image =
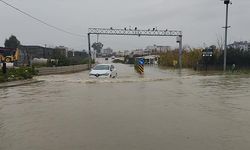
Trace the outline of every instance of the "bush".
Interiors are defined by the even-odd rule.
[[[35,74],[36,76],[38,72],[33,68],[27,67],[24,67],[20,68],[12,68],[7,70],[7,73],[5,78],[4,76],[1,71],[0,75],[0,82],[11,81],[20,80],[27,79],[31,79]]]
[[[115,63],[124,63],[124,61],[119,59],[116,59],[111,62]]]
[[[223,65],[224,59],[224,55],[223,51],[219,51],[218,49],[213,49],[213,56],[211,57],[203,57],[202,54],[202,49],[193,49],[189,51],[185,50],[184,50],[182,54],[182,66],[185,67],[191,68],[199,65],[204,67],[205,66],[216,69],[216,68],[220,69]],[[228,48],[227,53],[227,66],[231,66],[234,64],[239,68],[245,68],[249,69],[250,67],[250,50],[246,51],[238,49],[230,48]],[[160,59],[159,64],[163,66],[167,66],[174,67],[173,62],[177,60],[178,60],[178,50],[173,50],[175,51],[167,51],[167,52],[160,55]]]

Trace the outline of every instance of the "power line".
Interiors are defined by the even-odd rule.
[[[73,36],[83,37],[83,35],[78,34],[70,32],[61,28],[57,27],[45,22],[45,21],[42,20],[37,18],[26,12],[8,3],[3,0],[0,0],[1,2],[10,7],[27,16],[43,24],[56,30],[61,32],[69,34]]]

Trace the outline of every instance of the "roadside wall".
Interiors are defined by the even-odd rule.
[[[82,65],[77,65],[71,66],[55,67],[46,67],[36,68],[37,71],[38,69],[38,75],[45,75],[56,74],[71,73],[77,72],[84,71],[88,69],[88,65],[86,64]]]

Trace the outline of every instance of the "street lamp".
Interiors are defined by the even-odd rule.
[[[226,5],[226,24],[224,28],[225,28],[225,38],[224,53],[224,63],[223,70],[226,71],[227,56],[227,31],[229,27],[230,29],[230,26],[228,26],[228,5],[233,3],[229,0],[224,0],[224,4]]]

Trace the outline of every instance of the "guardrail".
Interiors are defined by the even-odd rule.
[[[36,68],[37,71],[38,69],[38,75],[43,75],[58,74],[68,73],[72,73],[88,70],[88,65],[86,64],[82,65],[77,65],[71,66],[55,67],[46,67]]]

